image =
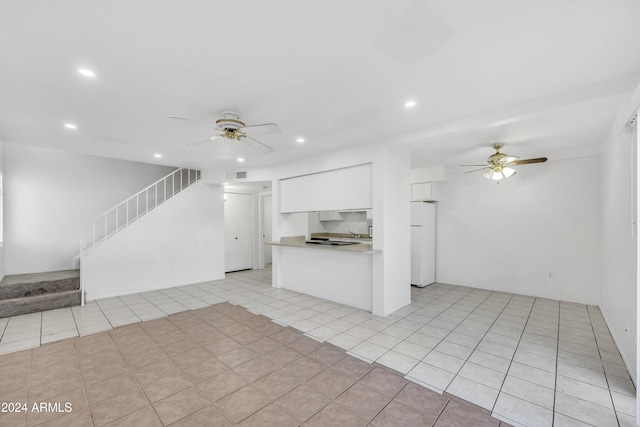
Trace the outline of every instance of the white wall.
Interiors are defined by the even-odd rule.
[[[5,274],[4,271],[4,244],[0,242],[0,279],[1,281]],[[4,148],[3,150],[4,143],[0,141],[0,171],[4,172]],[[0,224],[0,227],[3,227],[3,233],[6,229],[5,224],[6,220],[3,220],[3,224]],[[0,197],[4,198],[4,194],[0,194]],[[4,187],[2,190],[4,191]]]
[[[224,278],[224,215],[223,190],[221,186],[197,182],[153,210],[87,255],[83,269],[85,289],[89,300],[220,279]]]
[[[366,212],[340,212],[344,220],[338,221],[320,221],[318,211],[309,212],[309,232],[312,233],[320,232],[341,233],[348,234],[346,233],[352,232],[359,234],[365,237],[368,236],[368,225],[371,225],[371,221],[366,219]]]
[[[601,205],[603,221],[602,232],[603,238],[602,245],[603,275],[600,296],[600,307],[613,337],[616,342],[631,375],[635,380],[637,373],[636,360],[637,282],[636,254],[637,242],[634,208],[637,202],[637,189],[634,183],[635,175],[634,159],[636,142],[632,140],[638,136],[627,133],[619,135],[612,129],[605,141],[602,160],[603,176],[603,196]]]
[[[95,216],[144,188],[173,170],[169,167],[125,161],[4,143],[5,200],[5,228],[4,265],[6,274],[14,274],[61,270],[75,268],[74,259],[79,253],[80,227]]]
[[[373,255],[374,266],[373,281],[373,314],[386,316],[411,303],[410,204],[410,153],[408,149],[399,149],[383,148],[377,152],[377,157],[374,163],[373,183],[374,193],[373,216],[374,235],[373,242],[374,249],[381,249],[383,253]]]
[[[498,184],[484,178],[481,174],[449,174],[449,181],[441,182],[437,218],[436,280],[440,282],[597,305],[600,297],[601,267],[601,220],[602,200],[601,161],[600,156],[556,161],[519,167],[517,175]]]

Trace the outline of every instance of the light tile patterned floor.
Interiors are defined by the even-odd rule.
[[[491,417],[486,410],[448,395],[444,396],[408,381],[402,374],[377,364],[369,364],[346,354],[344,350],[328,343],[321,343],[292,328],[278,325],[265,316],[256,315],[237,305],[221,303],[82,337],[74,337],[38,347],[0,356],[0,402],[29,402],[25,408],[0,411],[0,425],[16,427],[33,426],[181,427],[192,426],[241,426],[274,427],[368,426],[509,427],[506,423]],[[33,410],[33,404],[42,402],[65,410]]]
[[[596,307],[457,286],[437,284],[421,289],[412,288],[412,304],[385,318],[378,317],[366,312],[294,292],[271,287],[271,269],[232,273],[224,280],[89,302],[86,306],[0,319],[0,354],[21,350],[67,337],[82,336],[145,320],[149,320],[226,301],[246,307],[251,312],[269,317],[281,325],[294,327],[314,339],[331,343],[346,350],[349,354],[368,362],[376,362],[406,374],[406,378],[440,393],[445,392],[469,401],[490,411],[493,416],[516,426],[631,426],[635,425],[635,389],[600,312]]]

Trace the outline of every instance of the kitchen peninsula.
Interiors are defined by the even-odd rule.
[[[317,238],[312,235],[308,241],[305,236],[296,236],[282,237],[281,241],[267,243],[274,246],[274,251],[280,259],[279,282],[283,288],[289,289],[368,311],[372,311],[372,284],[373,256],[382,252],[373,248],[370,239],[359,240],[345,237],[329,237]]]

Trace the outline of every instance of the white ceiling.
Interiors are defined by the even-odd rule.
[[[237,168],[236,155],[247,157],[243,167],[264,166],[348,145],[379,141],[413,147],[412,167],[483,161],[491,152],[490,143],[500,140],[511,155],[562,158],[594,153],[621,103],[637,83],[640,69],[640,0],[543,0],[523,2],[508,0],[359,0],[324,3],[300,0],[176,1],[4,0],[0,5],[0,141],[176,166]],[[229,151],[229,144],[215,143],[187,146],[216,133],[212,128],[167,118],[173,114],[212,124],[224,110],[238,111],[246,124],[278,122],[283,134],[253,134],[275,150],[266,156]],[[76,73],[79,66],[96,71],[96,79],[87,79]],[[409,110],[403,106],[407,100],[416,100],[417,106]],[[79,128],[72,132],[61,125],[74,122]],[[299,136],[307,139],[303,145],[294,142]],[[162,153],[162,160],[153,159],[153,153]]]

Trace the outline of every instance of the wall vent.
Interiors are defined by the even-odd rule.
[[[247,177],[247,172],[245,171],[241,172],[227,172],[226,175],[226,179],[246,179]]]

